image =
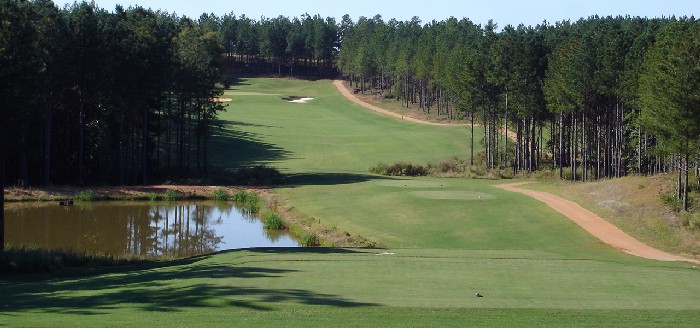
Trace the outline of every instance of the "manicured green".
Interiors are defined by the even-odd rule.
[[[492,187],[500,181],[428,178],[390,178],[367,173],[366,168],[374,163],[404,161],[423,163],[466,153],[468,142],[464,127],[423,126],[379,115],[341,99],[329,81],[310,82],[281,79],[251,79],[224,95],[233,99],[225,113],[226,129],[214,141],[213,162],[224,167],[259,164],[277,165],[290,176],[287,184],[274,189],[296,215],[317,219],[330,229],[365,238],[384,249],[325,249],[321,248],[240,250],[191,259],[92,272],[78,271],[59,272],[48,277],[0,278],[0,326],[93,326],[97,322],[118,326],[224,325],[229,326],[501,326],[700,326],[700,270],[690,264],[645,260],[623,253],[591,237],[566,218],[531,198]],[[285,103],[281,98],[291,96],[317,98],[306,104]],[[247,199],[249,195],[236,193],[234,199]]]

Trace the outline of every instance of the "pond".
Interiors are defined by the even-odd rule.
[[[184,203],[113,202],[77,203],[73,206],[59,206],[57,202],[47,203],[23,203],[5,204],[5,231],[6,243],[10,246],[34,246],[45,249],[60,249],[93,254],[106,254],[118,256],[136,256],[148,258],[181,258],[224,250],[254,247],[295,247],[300,245],[284,232],[265,230],[260,220],[238,208],[232,203],[206,202]]]

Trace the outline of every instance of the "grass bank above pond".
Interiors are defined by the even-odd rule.
[[[25,281],[0,277],[0,324],[15,326],[91,326],[97,321],[122,326],[168,326],[178,322],[189,325],[272,326],[398,326],[462,326],[469,324],[510,326],[540,324],[571,326],[610,324],[636,326],[692,326],[699,323],[697,298],[700,286],[692,283],[700,273],[682,264],[659,264],[651,260],[625,264],[614,261],[573,261],[550,252],[506,250],[391,249],[376,250],[356,249],[307,249],[257,249],[241,250],[177,261],[129,267],[83,275],[68,272],[48,278],[35,277]],[[485,296],[477,299],[476,291]]]

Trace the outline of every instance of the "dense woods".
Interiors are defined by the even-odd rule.
[[[700,56],[698,52],[700,25],[694,18],[647,19],[628,17],[592,17],[574,22],[565,21],[551,25],[545,22],[536,26],[507,26],[500,31],[494,22],[479,26],[467,19],[435,21],[422,25],[418,18],[405,22],[393,20],[384,23],[380,15],[345,24],[337,66],[358,92],[375,94],[400,101],[403,106],[452,119],[463,119],[469,124],[477,123],[484,126],[484,154],[478,154],[476,161],[488,168],[512,168],[514,173],[547,169],[556,172],[561,179],[588,181],[634,174],[650,174],[673,171],[678,174],[677,198],[684,198],[687,210],[688,172],[698,169],[700,98]],[[512,131],[515,135],[511,140],[502,131]]]
[[[631,17],[598,17],[533,26],[507,26],[501,30],[493,21],[483,25],[455,18],[423,24],[417,17],[410,21],[384,20],[379,16],[353,21],[347,14],[339,21],[314,15],[253,19],[231,13],[220,16],[205,14],[195,20],[139,7],[103,9],[84,1],[62,9],[48,0],[0,0],[0,185],[101,184],[145,184],[171,177],[185,177],[207,170],[207,142],[217,123],[217,112],[225,108],[215,101],[231,72],[300,77],[322,77],[342,73],[360,93],[374,93],[400,102],[403,106],[467,123],[484,125],[484,154],[468,153],[472,163],[492,168],[509,168],[515,173],[547,169],[556,172],[560,178],[586,181],[624,176],[631,173],[648,174],[673,171],[678,173],[677,198],[684,198],[687,210],[690,170],[698,171],[700,144],[700,26],[694,18],[651,19]],[[512,131],[514,138],[507,138],[503,131]]]
[[[83,1],[61,11],[50,1],[22,1],[2,0],[0,12],[3,28],[0,36],[2,123],[1,156],[7,183],[18,186],[49,184],[144,184],[167,175],[183,176],[206,167],[206,140],[216,123],[216,112],[224,108],[213,99],[219,92],[215,85],[221,76],[222,49],[216,32],[207,30],[200,22],[138,7],[126,9],[118,7],[111,13]]]

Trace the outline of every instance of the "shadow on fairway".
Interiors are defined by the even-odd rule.
[[[373,180],[386,179],[386,177],[364,174],[342,173],[301,173],[297,174],[290,174],[286,176],[286,180],[284,184],[279,186],[281,188],[291,188],[309,185],[341,185],[359,183]]]
[[[115,308],[128,307],[146,311],[178,312],[193,308],[240,307],[254,310],[271,311],[278,302],[286,302],[309,305],[325,305],[343,307],[377,306],[377,304],[350,301],[337,295],[325,294],[303,289],[281,289],[265,288],[263,281],[276,278],[282,278],[301,271],[260,267],[252,263],[213,263],[209,264],[195,263],[210,256],[203,256],[195,258],[168,262],[168,265],[152,265],[138,269],[117,270],[104,274],[58,278],[54,276],[47,280],[28,282],[9,281],[0,277],[0,318],[24,311],[91,315],[109,313]],[[351,253],[355,251],[340,249],[251,249],[247,252],[264,253]],[[240,286],[239,279],[265,279],[253,287]]]
[[[277,254],[356,254],[360,255],[367,254],[372,254],[376,252],[376,249],[369,249],[359,248],[355,249],[349,248],[337,248],[315,247],[260,247],[258,248],[250,248],[244,250],[250,253]],[[228,250],[217,253],[224,253],[240,251],[241,250]]]
[[[262,141],[257,134],[248,132],[240,131],[239,127],[246,126],[251,126],[263,128],[278,128],[273,126],[253,124],[235,121],[219,121],[224,128],[215,131],[209,143],[208,150],[212,163],[219,166],[227,168],[236,168],[247,167],[291,158],[292,153],[275,145]]]

